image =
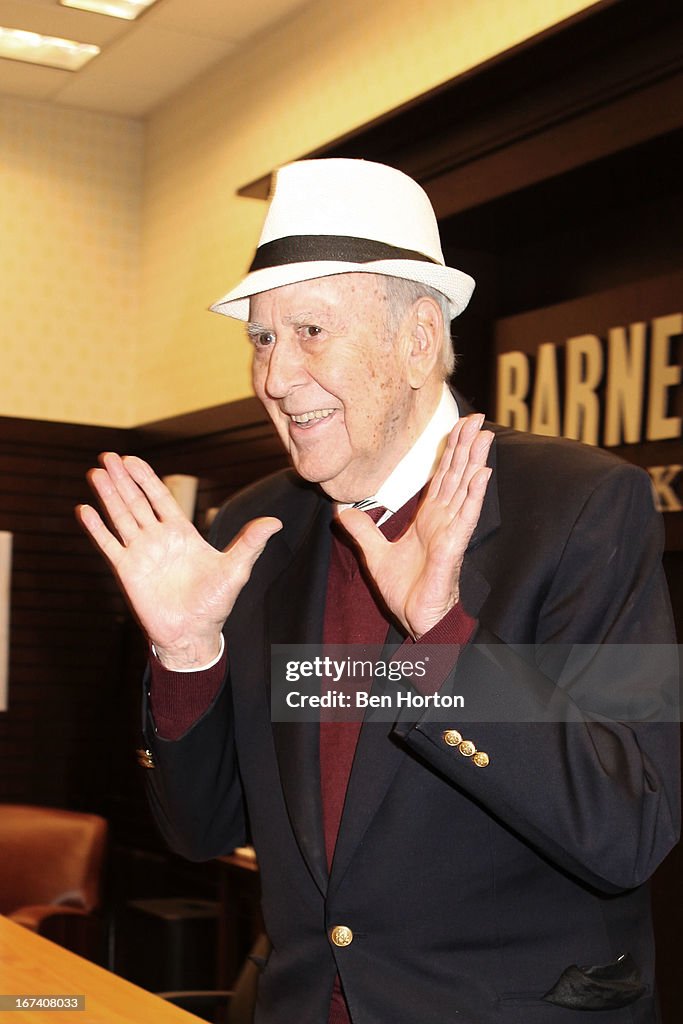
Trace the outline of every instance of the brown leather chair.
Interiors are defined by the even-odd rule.
[[[102,904],[102,878],[108,826],[105,819],[97,815],[37,806],[14,804],[0,804],[0,912],[18,923],[91,959],[100,959],[102,936],[101,924],[96,913]]]

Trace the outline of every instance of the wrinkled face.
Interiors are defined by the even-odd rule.
[[[254,347],[252,372],[255,391],[269,413],[299,475],[320,485],[336,501],[358,501],[375,491],[413,443],[419,432],[414,413],[415,394],[407,382],[405,370],[406,345],[401,338],[388,338],[385,326],[386,298],[383,279],[378,275],[350,273],[288,285],[252,297],[248,333]]]

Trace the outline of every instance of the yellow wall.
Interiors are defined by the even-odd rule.
[[[387,0],[315,0],[250,47],[218,66],[155,112],[145,124],[6,100],[0,108],[10,130],[0,125],[0,222],[3,226],[0,284],[3,349],[0,413],[128,426],[244,397],[250,393],[247,346],[240,326],[205,309],[244,273],[258,236],[265,204],[235,196],[238,187],[317,147],[591,5],[584,0]],[[144,143],[144,187],[139,187],[140,162]]]
[[[106,424],[128,424],[135,418],[135,348],[139,330],[139,266],[144,125],[133,121],[0,97],[0,415]]]
[[[303,9],[260,42],[211,72],[157,112],[148,123],[144,233],[145,261],[144,341],[140,349],[139,378],[144,397],[137,418],[152,419],[240,398],[250,393],[247,346],[240,325],[204,310],[238,280],[249,264],[264,212],[263,202],[235,197],[236,188],[305,153],[483,61],[589,5],[579,0],[422,0],[321,0]]]

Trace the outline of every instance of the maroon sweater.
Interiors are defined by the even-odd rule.
[[[389,614],[367,577],[354,547],[341,528],[334,525],[324,618],[324,642],[331,644],[383,644],[389,624]],[[158,733],[167,740],[178,739],[207,710],[221,686],[226,674],[227,651],[213,668],[198,673],[175,673],[164,669],[156,658],[151,658],[150,701]],[[328,866],[331,866],[361,722],[322,721],[320,727],[320,760],[323,819]],[[430,657],[428,676],[413,680],[423,694],[435,693],[456,663],[460,647],[468,641],[475,624],[459,604],[447,616],[417,642],[407,639],[395,656],[400,661],[406,648],[422,644],[445,645],[443,659]],[[380,528],[390,541],[400,536],[413,517],[418,501],[416,495]],[[328,1024],[352,1024],[337,976],[333,990]]]

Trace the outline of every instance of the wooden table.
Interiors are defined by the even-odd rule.
[[[59,946],[0,915],[0,995],[58,996],[85,996],[85,1010],[57,1009],[36,1009],[0,1010],[0,1021],[4,1024],[117,1024],[142,1024],[147,1021],[156,1024],[197,1024],[199,1018],[177,1007]]]

